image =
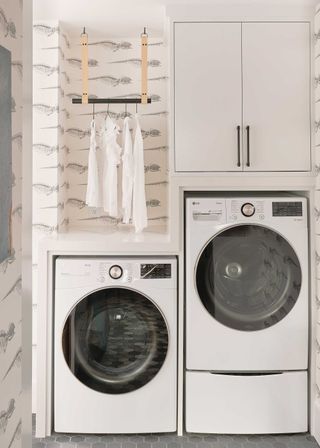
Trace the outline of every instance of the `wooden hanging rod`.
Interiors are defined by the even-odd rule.
[[[111,99],[105,98],[88,98],[87,103],[83,103],[81,98],[73,98],[72,101],[73,104],[141,104],[142,102],[143,101],[139,98],[109,98]],[[147,98],[147,103],[151,103],[151,98]]]

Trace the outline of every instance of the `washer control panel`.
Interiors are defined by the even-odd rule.
[[[257,221],[264,221],[266,217],[267,212],[266,208],[267,208],[265,201],[258,199],[254,199],[239,198],[227,200],[227,209],[228,221],[234,222],[242,220],[251,218]]]

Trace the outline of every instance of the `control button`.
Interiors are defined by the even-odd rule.
[[[123,272],[122,268],[118,265],[113,265],[109,270],[109,274],[112,279],[118,279],[122,277],[123,273]]]
[[[255,212],[255,208],[253,204],[249,203],[246,203],[241,207],[241,211],[244,216],[249,217],[253,216]]]
[[[259,217],[260,220],[262,220],[266,217],[262,214],[260,214]]]

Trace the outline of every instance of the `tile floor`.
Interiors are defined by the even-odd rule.
[[[290,435],[268,436],[242,436],[189,434],[182,437],[178,437],[172,434],[124,435],[81,435],[59,434],[53,434],[52,436],[44,439],[33,439],[33,448],[317,448],[318,446],[314,438],[307,434]]]

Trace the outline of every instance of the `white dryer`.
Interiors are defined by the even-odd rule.
[[[130,433],[171,432],[176,431],[177,362],[177,276],[176,259],[122,258],[89,258],[59,257],[56,261],[54,323],[54,428],[56,432],[79,433]]]
[[[187,430],[195,432],[250,433],[295,432],[307,431],[308,310],[308,237],[307,200],[300,197],[239,197],[232,198],[204,197],[190,197],[186,199],[186,418]]]

